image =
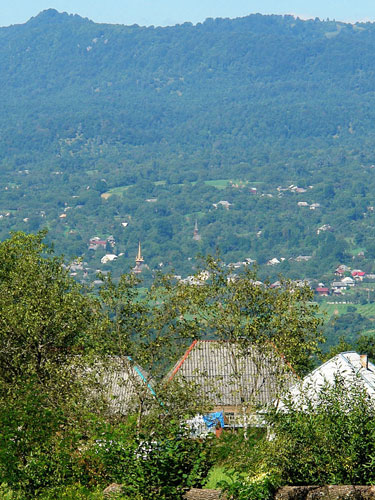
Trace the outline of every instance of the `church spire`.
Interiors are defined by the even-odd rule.
[[[139,240],[138,251],[138,253],[136,258],[135,260],[137,264],[140,263],[144,262],[144,260],[141,253],[141,244]]]
[[[135,260],[136,264],[132,271],[137,274],[138,274],[142,272],[142,267],[144,262],[144,258],[142,257],[141,248],[141,244],[139,240],[138,251],[138,252]]]
[[[194,229],[193,240],[198,241],[202,240],[201,239],[201,236],[199,235],[198,228],[198,224],[196,219]]]

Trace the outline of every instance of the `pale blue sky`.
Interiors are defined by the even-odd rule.
[[[369,21],[375,21],[375,0],[0,0],[0,26],[4,26],[26,22],[31,17],[36,15],[42,10],[50,8],[77,14],[91,19],[97,22],[104,22],[125,24],[156,25],[171,25],[188,21],[195,23],[202,21],[208,17],[238,17],[258,12],[266,14],[272,13],[279,14],[294,14],[304,18],[320,17],[352,22],[360,20]]]

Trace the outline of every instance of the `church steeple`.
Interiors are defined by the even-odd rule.
[[[138,251],[138,253],[136,259],[136,263],[140,263],[144,262],[144,260],[141,254],[141,244],[139,240]]]
[[[144,262],[144,259],[141,252],[141,244],[139,240],[138,251],[135,261],[136,263],[136,265],[133,270],[134,273],[138,273],[137,274],[142,272],[142,266]]]
[[[201,236],[199,235],[198,228],[198,224],[196,219],[195,224],[194,231],[193,240],[198,241],[202,240],[201,239]]]

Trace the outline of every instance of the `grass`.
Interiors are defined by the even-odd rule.
[[[341,315],[347,313],[348,306],[356,307],[356,312],[370,319],[375,318],[375,303],[363,304],[330,304],[323,302],[319,305],[319,309],[322,313],[326,313],[325,317],[328,319],[332,316],[336,314],[337,315]],[[349,296],[347,300],[350,300]]]
[[[204,484],[204,489],[218,489],[218,485],[220,481],[227,480],[228,482],[231,478],[227,475],[225,471],[228,470],[223,466],[221,466],[217,465],[212,468],[209,473],[207,477],[207,481],[205,485]]]
[[[228,185],[230,181],[227,179],[218,179],[216,180],[210,180],[204,181],[205,184],[209,186],[212,186],[218,189],[225,189]]]
[[[111,194],[120,195],[121,195],[133,185],[126,185],[124,186],[120,186],[110,189],[107,193]]]

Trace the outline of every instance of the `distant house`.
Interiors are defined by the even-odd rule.
[[[315,290],[316,293],[320,296],[328,296],[329,294],[329,288],[325,287],[317,287]]]
[[[366,273],[360,270],[353,270],[351,274],[354,279],[358,281],[363,281],[364,277],[365,277]]]
[[[308,203],[304,201],[301,201],[296,204],[300,207],[308,207],[309,205]]]
[[[348,284],[342,281],[336,281],[338,282],[333,282],[331,285],[333,291],[340,291],[347,288]]]
[[[107,254],[101,258],[101,263],[103,264],[107,264],[105,263],[111,262],[117,259],[118,257],[117,255],[113,254]]]
[[[230,206],[232,206],[232,204],[226,200],[222,200],[218,202],[213,204],[214,208],[216,208],[217,209],[219,205],[223,206],[225,209],[229,210]]]
[[[281,282],[279,281],[275,281],[277,282],[272,283],[270,286],[271,289],[280,288],[281,286]]]
[[[305,262],[309,261],[312,257],[313,256],[305,256],[301,255],[295,258],[296,263],[297,262]]]
[[[201,391],[211,402],[215,412],[224,412],[228,420],[233,422],[246,406],[251,412],[256,405],[265,405],[275,398],[285,383],[289,385],[294,378],[293,370],[278,353],[272,347],[264,353],[255,347],[248,348],[243,352],[240,345],[232,342],[203,340],[195,340],[190,346],[168,375],[168,381],[179,377],[184,381],[192,383],[196,386],[200,387]]]
[[[310,210],[314,210],[318,208],[320,208],[320,204],[318,203],[312,203],[310,206]]]
[[[317,400],[321,389],[327,384],[333,384],[338,375],[348,383],[348,388],[354,381],[358,381],[366,390],[371,398],[375,398],[375,366],[368,361],[368,356],[359,354],[353,351],[348,352],[343,352],[337,355],[317,368],[308,375],[300,382],[291,387],[289,391],[293,400],[297,402],[303,393],[309,400],[313,401]],[[285,405],[281,404],[281,408]]]
[[[325,224],[321,226],[316,230],[316,232],[318,235],[323,232],[329,231],[333,231],[333,227],[332,226],[328,224]]]
[[[271,258],[273,259],[268,260],[266,264],[267,265],[272,266],[280,264],[280,260],[279,260],[276,258]]]
[[[356,284],[354,279],[350,277],[346,277],[342,279],[341,282],[346,284],[346,286],[352,287],[356,286],[354,285]]]
[[[106,248],[107,242],[107,240],[102,240],[98,237],[94,237],[89,240],[89,249],[96,250],[99,248]]]

